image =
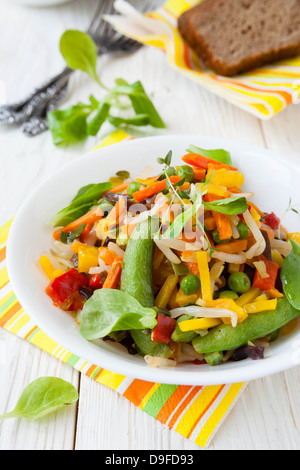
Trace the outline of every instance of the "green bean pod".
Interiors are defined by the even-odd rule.
[[[179,324],[183,321],[188,320],[195,318],[188,315],[183,315],[177,319],[177,322],[176,327],[173,333],[172,334],[172,340],[175,342],[183,342],[188,343],[198,336],[194,331],[183,332],[180,328]]]
[[[154,306],[153,281],[153,266],[154,242],[151,237],[151,220],[146,220],[138,225],[133,232],[128,242],[124,258],[121,279],[121,290],[129,294],[139,301],[142,306],[150,308]]]
[[[148,219],[137,226],[129,239],[125,253],[121,278],[121,290],[129,294],[139,301],[142,306],[151,308],[155,306],[153,290],[153,265],[154,243],[151,237],[151,220]],[[135,343],[137,349],[140,355],[147,355],[168,358],[173,354],[171,347],[166,344],[153,342],[151,338],[151,330],[131,330],[130,333]]]
[[[246,320],[234,327],[229,324],[222,324],[210,330],[208,334],[202,337],[195,338],[192,343],[196,352],[203,354],[207,354],[215,352],[236,349],[250,341],[263,337],[272,333],[300,315],[300,310],[296,310],[288,301],[286,297],[278,299],[276,310],[270,311],[266,311],[255,314],[251,314]]]

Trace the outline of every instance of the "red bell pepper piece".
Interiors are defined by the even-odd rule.
[[[158,313],[157,320],[157,324],[152,331],[151,337],[152,341],[159,343],[166,343],[166,344],[170,343],[172,334],[175,329],[176,325],[176,320],[160,313]]]
[[[82,310],[83,306],[82,298],[79,293],[76,293],[72,299],[72,303],[71,304],[67,310],[72,312],[73,311],[77,311]]]
[[[88,285],[88,277],[83,274],[78,272],[75,268],[71,268],[70,270],[60,276],[57,277],[52,280],[46,289],[46,293],[50,296],[55,306],[58,306],[64,302],[68,299],[74,294],[82,287]]]
[[[274,212],[271,213],[266,215],[264,219],[264,222],[273,229],[276,230],[279,228],[280,220],[275,214]]]
[[[89,285],[93,290],[100,289],[102,286],[103,285],[100,278],[100,274],[99,273],[95,273],[97,274],[92,275],[89,280]]]
[[[270,290],[275,288],[275,286],[277,278],[278,270],[278,266],[275,262],[265,259],[261,260],[265,263],[266,267],[266,271],[269,276],[268,278],[262,278],[257,270],[256,271],[254,276],[253,285],[253,286],[262,290]]]

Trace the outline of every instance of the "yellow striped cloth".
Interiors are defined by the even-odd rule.
[[[181,13],[203,0],[169,0],[155,11],[148,13],[144,16],[137,12],[133,12],[131,8],[120,8],[122,15],[116,15],[108,17],[109,20],[118,31],[144,44],[158,48],[165,52],[168,63],[178,71],[207,89],[229,101],[239,107],[262,119],[269,119],[293,103],[298,104],[300,100],[300,57],[279,62],[230,78],[214,74],[211,70],[206,69],[203,63],[183,40],[177,29],[177,19]]]
[[[35,345],[99,383],[103,384],[115,390],[137,407],[203,448],[207,447],[223,420],[247,385],[242,383],[228,385],[224,384],[215,386],[192,386],[172,385],[148,382],[114,373],[102,368],[100,364],[94,364],[68,351],[55,342],[32,321],[28,313],[24,311],[14,293],[8,277],[6,266],[6,244],[12,219],[0,227],[0,327]],[[125,132],[118,130],[104,140],[95,148],[99,148],[118,142],[131,139]]]

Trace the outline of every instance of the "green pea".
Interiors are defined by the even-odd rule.
[[[239,222],[237,226],[238,231],[241,239],[245,239],[249,236],[250,232],[250,230],[246,223],[240,222]]]
[[[186,165],[183,165],[179,167],[177,171],[177,176],[178,176],[185,179],[186,182],[192,182],[194,178],[194,172],[192,168],[190,166]]]
[[[131,196],[136,192],[140,190],[141,184],[138,182],[134,182],[136,181],[132,182],[128,185],[127,192],[128,195]]]
[[[181,288],[184,294],[187,295],[193,294],[197,292],[199,290],[200,286],[200,282],[199,278],[195,275],[191,274],[189,274],[182,279],[181,284]]]
[[[227,291],[224,291],[219,294],[219,298],[224,299],[228,299],[237,300],[239,297],[237,293],[229,290],[225,290]]]
[[[230,239],[225,240],[221,240],[219,234],[219,233],[217,229],[214,229],[211,234],[212,234],[212,237],[215,244],[225,243],[230,241]]]
[[[176,173],[176,171],[174,167],[170,167],[165,170],[165,174],[170,177],[170,176],[174,176]]]
[[[246,292],[250,289],[251,285],[251,282],[248,276],[243,272],[235,272],[230,275],[230,276],[227,283],[230,290],[237,293],[237,294],[241,294]]]

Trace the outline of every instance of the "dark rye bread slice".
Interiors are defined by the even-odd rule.
[[[178,28],[181,35],[195,52],[202,58],[206,65],[220,75],[231,76],[277,61],[300,55],[300,0],[205,0],[199,4],[183,13],[178,20]]]

